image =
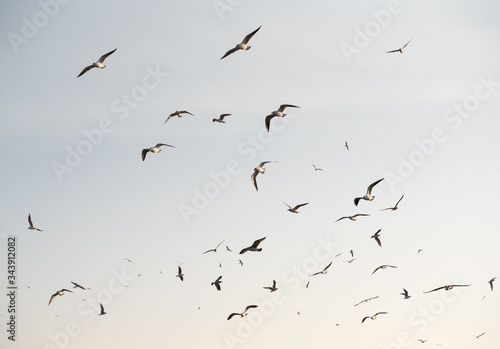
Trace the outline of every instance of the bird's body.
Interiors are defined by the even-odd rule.
[[[103,315],[107,314],[104,310],[104,308],[101,302],[100,305],[100,313],[97,315]]]
[[[28,229],[31,230],[43,231],[40,229],[35,227],[32,222],[31,216],[29,213],[28,219],[29,225]]]
[[[182,282],[184,279],[184,275],[182,271],[181,266],[178,266],[178,275],[177,273],[176,277],[179,277]]]
[[[469,284],[467,285],[448,285],[442,286],[432,290],[424,292],[422,293],[428,293],[436,291],[443,289],[447,291],[453,289],[455,287],[465,287],[472,286]]]
[[[363,300],[353,306],[357,306],[363,303],[371,301],[371,300],[379,298],[379,296],[374,296],[376,297],[371,297]]]
[[[276,286],[276,282],[277,281],[273,280],[273,285],[270,287],[262,287],[265,289],[269,289],[271,293],[272,292],[274,292],[279,289]]]
[[[79,77],[86,73],[88,71],[94,68],[98,68],[103,69],[107,66],[103,64],[103,63],[105,59],[117,50],[116,47],[115,49],[101,56],[98,61],[84,68],[81,72],[77,77]]]
[[[284,111],[287,107],[300,108],[300,107],[294,105],[286,104],[282,104],[284,105],[280,105],[279,109],[266,116],[265,121],[266,128],[269,133],[270,127],[270,123],[272,118],[277,117],[285,117],[287,114],[284,113]]]
[[[143,149],[142,152],[142,160],[144,161],[148,152],[157,153],[161,152],[161,149],[158,149],[162,146],[166,146],[174,148],[176,147],[167,144],[159,143],[156,145],[148,149]]]
[[[263,238],[259,239],[254,241],[252,245],[248,247],[241,250],[239,254],[243,254],[249,251],[255,252],[259,252],[263,249],[258,247],[259,245],[266,237]]]
[[[397,266],[387,265],[382,265],[378,267],[372,272],[372,275],[377,271],[380,269],[383,269],[381,270],[388,268],[388,267],[391,268],[397,268]]]
[[[380,236],[379,232],[380,234],[381,229],[379,229],[375,234],[370,237],[373,238],[377,243],[381,248],[382,246],[381,241],[379,237],[380,237]]]
[[[406,289],[403,288],[403,293],[400,293],[400,295],[404,296],[404,299],[409,299],[411,297]]]
[[[82,290],[86,290],[88,289],[84,287],[79,284],[72,281],[70,282],[74,285],[73,288],[81,288]]]
[[[398,52],[402,54],[404,49],[405,49],[407,45],[411,42],[413,38],[411,38],[405,45],[400,48],[393,50],[385,52],[388,53],[393,53]]]
[[[242,313],[233,313],[228,316],[227,320],[230,320],[233,316],[238,315],[241,317],[245,317],[247,315],[247,311],[250,309],[259,307],[256,305],[248,305],[244,310]]]
[[[215,285],[216,288],[219,292],[221,289],[220,284],[222,283],[221,278],[222,280],[222,276],[219,276],[215,281],[211,283],[211,285]]]
[[[296,206],[292,208],[293,207],[285,203],[284,204],[290,208],[287,211],[294,213],[299,213],[298,210],[299,208],[308,204],[308,203],[301,204],[297,205]]]
[[[394,211],[398,209],[398,205],[401,200],[403,199],[404,195],[401,196],[401,197],[395,205],[394,207],[391,207],[383,209],[380,211],[390,210]]]
[[[368,319],[375,320],[377,316],[383,314],[387,314],[387,312],[378,312],[372,316],[368,316],[363,318],[362,323],[366,320]]]
[[[362,197],[358,197],[354,199],[354,203],[356,207],[357,206],[360,200],[364,200],[371,201],[376,197],[371,195],[372,188],[384,179],[385,178],[382,178],[373,183],[369,186],[368,186],[366,194]]]
[[[217,252],[218,247],[225,241],[223,241],[219,243],[214,249],[210,249],[202,253],[205,254],[209,252]]]
[[[55,298],[53,297],[59,296],[63,296],[64,294],[64,292],[68,292],[73,293],[71,290],[63,289],[60,290],[56,292],[52,295],[51,296],[51,297],[48,304],[50,305],[52,301]]]
[[[345,216],[340,218],[335,221],[336,222],[337,222],[344,219],[350,219],[352,221],[357,221],[357,219],[355,218],[365,216],[371,216],[368,214],[356,214],[352,216]]]
[[[348,141],[345,141],[345,145],[344,145],[347,150],[349,151],[349,146],[347,142]]]
[[[223,123],[227,123],[224,120],[225,117],[228,116],[233,115],[231,114],[221,114],[219,118],[217,119],[216,120],[214,117],[213,122]]]
[[[248,43],[253,36],[254,35],[260,30],[261,26],[258,27],[260,28],[258,28],[246,36],[245,37],[241,43],[237,45],[232,49],[231,49],[224,54],[220,59],[221,60],[235,52],[239,50],[248,50],[252,47],[248,45]]]
[[[495,281],[496,277],[493,277],[492,279],[488,281],[488,282],[490,286],[491,291],[493,291],[493,282]]]
[[[195,115],[189,112],[184,110],[182,111],[176,110],[176,111],[170,114],[165,121],[164,124],[171,118],[176,116],[180,118],[184,115],[182,114],[186,114],[194,116]]]
[[[309,276],[313,276],[321,274],[325,275],[326,274],[328,269],[331,265],[333,261],[331,262],[321,271],[315,273]]]
[[[261,162],[254,170],[253,174],[251,176],[252,183],[253,183],[256,190],[257,191],[258,191],[258,187],[256,179],[257,175],[260,173],[264,174],[265,172],[265,167],[264,169],[265,164],[273,162],[277,162],[275,161],[263,161],[265,162]]]
[[[323,171],[323,169],[321,168],[316,167],[313,163],[312,166],[313,166],[315,171]]]

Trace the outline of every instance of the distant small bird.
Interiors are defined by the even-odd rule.
[[[258,248],[259,244],[265,239],[267,238],[265,237],[254,241],[252,245],[248,247],[241,250],[239,254],[243,254],[249,251],[258,252],[259,252],[263,249],[262,248]]]
[[[157,153],[161,152],[161,149],[158,149],[162,146],[166,146],[174,148],[176,147],[167,144],[159,143],[153,147],[147,149],[143,149],[142,152],[142,160],[144,161],[148,152]]]
[[[375,240],[380,247],[382,247],[381,242],[380,238],[379,240],[380,234],[379,234],[381,230],[380,228],[375,234],[370,237],[374,239],[375,239]]]
[[[355,258],[353,258],[344,262],[352,263],[355,262],[353,261],[357,259]]]
[[[104,310],[104,308],[101,302],[100,305],[100,313],[97,315],[103,315],[107,314]]]
[[[48,304],[50,305],[54,297],[59,296],[63,296],[64,294],[64,292],[68,292],[73,293],[71,290],[63,289],[62,289],[58,291],[53,294],[50,299]]]
[[[221,278],[222,280],[222,276],[219,276],[215,281],[211,283],[211,285],[215,285],[216,288],[219,292],[221,289],[220,284],[222,283]]]
[[[182,114],[186,114],[194,116],[195,115],[189,112],[184,110],[182,111],[176,110],[176,111],[170,114],[165,121],[164,124],[171,118],[177,116],[180,118],[184,115]]]
[[[475,339],[479,338],[485,334],[485,332],[484,332],[480,334],[474,337],[477,338]]]
[[[387,312],[378,312],[372,316],[368,316],[363,318],[362,323],[367,319],[375,320],[377,316],[383,314],[387,314]]]
[[[335,255],[334,258],[338,257],[339,256],[343,254],[341,253],[339,253]]]
[[[340,218],[335,221],[336,222],[337,222],[344,219],[350,219],[352,221],[357,221],[356,218],[356,217],[367,216],[371,216],[368,214],[356,214],[352,216],[345,216]]]
[[[269,289],[271,293],[272,292],[274,292],[279,289],[276,286],[276,282],[277,281],[273,280],[273,285],[270,287],[262,287],[265,289]]]
[[[426,341],[428,340],[419,339],[417,340],[420,341],[422,343],[428,342]]]
[[[219,263],[219,267],[222,267],[222,263]]]
[[[349,146],[347,142],[348,141],[345,141],[345,145],[344,145],[347,150],[349,151]]]
[[[327,269],[330,267],[333,262],[333,261],[331,262],[321,271],[315,273],[309,276],[314,276],[320,274],[325,274],[327,273]]]
[[[230,320],[233,316],[238,315],[241,317],[245,317],[247,315],[247,311],[250,309],[259,307],[256,305],[248,305],[244,310],[242,313],[234,313],[230,314],[227,320]]]
[[[41,229],[34,227],[33,223],[32,222],[31,216],[29,213],[28,219],[29,225],[28,229],[31,230],[43,231]]]
[[[274,111],[270,114],[266,116],[265,121],[266,128],[269,133],[270,127],[270,123],[272,118],[277,117],[285,117],[287,114],[284,113],[284,111],[287,107],[300,108],[300,107],[294,105],[286,104],[282,104],[277,111]]]
[[[233,251],[226,245],[226,251],[231,252]]]
[[[243,264],[242,260],[239,260],[240,267],[241,266],[243,266]]]
[[[357,206],[360,200],[365,200],[370,201],[374,200],[375,196],[373,196],[372,197],[371,192],[375,185],[376,185],[384,179],[385,178],[382,178],[373,183],[368,186],[366,194],[362,197],[358,197],[354,199],[354,203],[356,207]]]
[[[487,282],[490,284],[490,288],[492,292],[493,290],[493,282],[495,281],[496,277],[493,277],[492,279]]]
[[[371,276],[372,275],[378,270],[381,269],[385,269],[389,267],[392,268],[397,268],[397,266],[387,265],[382,265],[378,267],[372,272]]]
[[[231,114],[221,114],[219,118],[217,119],[216,120],[214,117],[213,122],[223,123],[227,123],[224,120],[225,117],[228,116],[233,115]]]
[[[260,30],[261,26],[258,27],[260,28],[258,28],[246,36],[245,37],[241,43],[237,45],[233,48],[225,53],[220,59],[221,60],[235,52],[239,50],[248,50],[252,47],[248,45],[248,43],[253,36]]]
[[[351,254],[351,257],[354,257],[354,253],[352,249],[348,252]]]
[[[98,68],[103,69],[107,66],[103,64],[103,63],[108,56],[109,56],[117,50],[115,47],[115,49],[101,56],[98,61],[84,68],[81,72],[77,77],[79,77],[86,73],[88,71],[94,68]]]
[[[365,299],[358,303],[353,306],[357,306],[363,303],[371,301],[371,300],[379,298],[381,296],[374,296],[376,297],[372,297]]]
[[[300,311],[297,311],[297,315],[300,315]]]
[[[409,299],[411,297],[406,289],[403,288],[403,293],[401,293],[399,294],[404,296],[404,299]]]
[[[309,280],[306,284],[305,288],[308,289],[310,282]]]
[[[309,203],[305,203],[297,205],[296,206],[292,208],[293,207],[284,202],[285,205],[289,207],[289,209],[287,211],[294,213],[299,213],[298,210],[299,208],[308,204]]]
[[[178,269],[178,275],[177,273],[176,277],[179,277],[182,282],[184,279],[184,273],[183,275],[181,267],[179,264]]]
[[[131,260],[127,258],[123,258],[130,263],[134,264],[136,263]]]
[[[469,284],[467,285],[448,285],[442,286],[437,288],[423,293],[428,293],[436,291],[443,289],[447,291],[453,289],[455,287],[465,287],[472,286]]]
[[[225,241],[223,241],[219,243],[214,249],[210,249],[202,253],[203,254],[205,254],[209,252],[217,252],[218,247]]]
[[[391,207],[383,209],[380,211],[390,210],[394,211],[398,209],[398,207],[397,207],[400,201],[403,199],[404,195],[401,196],[401,197],[395,205],[394,207]]]
[[[423,249],[420,249],[416,252],[418,253],[423,252]]]
[[[262,162],[255,168],[253,173],[251,176],[252,183],[253,183],[256,190],[258,191],[258,188],[256,178],[259,173],[265,174],[265,170],[264,165],[268,163],[274,162],[278,162],[276,161],[265,161],[263,162]]]
[[[323,169],[316,167],[313,163],[312,166],[313,166],[315,171],[323,171]]]
[[[91,290],[90,288],[86,288],[77,283],[76,283],[72,281],[70,282],[74,285],[73,288],[81,288],[83,290]]]
[[[411,38],[405,45],[400,48],[399,48],[395,50],[388,51],[385,53],[391,53],[400,52],[401,54],[403,53],[403,49],[406,48],[407,45],[411,42],[413,38]]]

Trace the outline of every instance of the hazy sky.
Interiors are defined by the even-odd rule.
[[[500,169],[499,111],[500,91],[498,2],[440,1],[246,1],[242,0],[190,1],[42,1],[2,2],[0,14],[2,65],[0,69],[2,180],[0,184],[0,278],[3,288],[0,306],[1,322],[7,322],[7,235],[17,236],[16,345],[0,335],[1,348],[203,348],[418,348],[422,345],[459,349],[499,347],[500,285],[492,293],[487,281],[500,274],[498,200]],[[260,26],[249,51],[239,51],[220,61],[223,54]],[[264,117],[283,104],[294,104],[285,118],[273,118],[270,133],[265,131]],[[79,71],[116,47],[103,70],[93,69],[77,79]],[[386,178],[372,190],[377,199],[354,205],[353,198],[364,194],[369,183]],[[266,165],[266,173],[258,175],[259,191],[255,192],[249,176],[261,161],[279,161]],[[168,148],[141,161],[141,151],[160,142],[176,146]],[[227,321],[228,314],[242,311],[248,304],[260,305],[244,318]],[[447,284],[472,284],[468,287],[426,294],[422,293]],[[262,252],[237,253],[263,236]],[[175,110],[187,110],[195,115],[163,121]],[[286,211],[285,201],[291,205],[308,202],[297,215]],[[50,295],[63,288],[74,290],[47,305]],[[358,213],[371,214],[354,222],[337,218]],[[222,113],[232,113],[223,125],[211,121]],[[42,232],[28,230],[28,212]],[[382,249],[370,237],[381,228]],[[309,276],[333,261],[326,275]],[[184,283],[176,277],[178,263],[183,263]],[[379,211],[395,204],[403,194],[398,211]],[[362,318],[382,311],[389,313],[361,323]],[[413,38],[403,53],[384,53],[402,46]],[[383,263],[399,267],[370,273]],[[106,316],[96,316],[99,302],[105,304]],[[222,274],[221,292],[210,283]],[[71,289],[73,280],[92,290]],[[353,307],[357,303],[374,295],[380,298]],[[217,253],[201,254],[223,242]],[[399,294],[405,287],[412,297],[406,300]],[[278,292],[265,290],[276,279]],[[348,264],[351,248],[357,260]],[[315,172],[312,163],[324,170]]]

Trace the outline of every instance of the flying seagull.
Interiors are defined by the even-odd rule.
[[[422,343],[428,342],[426,341],[428,340],[419,339],[417,340],[420,341]]]
[[[355,262],[353,261],[357,259],[355,258],[353,258],[344,262],[352,263]]]
[[[305,288],[308,289],[310,282],[309,280],[306,284]]]
[[[345,141],[345,145],[344,145],[347,150],[349,151],[349,146],[347,142],[348,141]]]
[[[436,291],[443,289],[447,291],[453,289],[455,287],[465,287],[472,286],[469,284],[467,285],[448,285],[442,286],[437,288],[423,293],[428,293]]]
[[[181,114],[188,114],[193,116],[195,115],[187,111],[182,111],[176,110],[176,111],[169,115],[164,124],[171,118],[175,116],[178,116],[180,119],[183,115]]]
[[[354,257],[354,251],[352,249],[348,252],[351,254],[351,257]]]
[[[403,288],[403,293],[401,293],[399,294],[404,296],[404,299],[409,299],[411,297],[406,289]]]
[[[130,263],[134,264],[136,263],[131,260],[127,258],[123,258]]]
[[[171,145],[160,143],[158,143],[158,144],[153,147],[152,147],[148,149],[143,149],[142,152],[142,160],[144,161],[148,152],[157,153],[158,153],[162,150],[158,148],[162,147],[161,146],[175,147]]]
[[[263,287],[264,289],[268,289],[271,291],[269,292],[273,292],[279,289],[276,286],[276,282],[277,281],[273,280],[273,284],[272,287]]]
[[[401,196],[401,197],[395,205],[394,207],[391,207],[383,209],[380,211],[390,210],[394,211],[398,209],[398,207],[397,207],[400,201],[403,199],[404,195]]]
[[[233,251],[226,245],[226,251],[231,252]]]
[[[107,314],[104,310],[104,308],[101,302],[100,305],[100,313],[97,315],[103,315]]]
[[[242,260],[238,260],[241,267],[242,265],[243,267],[243,263]]]
[[[474,337],[477,338],[475,339],[479,338],[485,334],[485,332],[484,332],[480,334]]]
[[[204,252],[203,254],[205,254],[209,252],[217,252],[218,247],[225,241],[223,241],[217,245],[214,249],[210,249]]]
[[[315,273],[309,276],[314,276],[320,274],[326,274],[327,272],[327,270],[331,265],[333,261],[331,262],[321,271]]]
[[[219,292],[221,290],[220,283],[222,283],[221,279],[222,277],[223,276],[219,276],[215,281],[211,283],[211,285],[215,285],[216,288]]]
[[[397,268],[397,266],[387,265],[382,265],[378,267],[372,272],[371,276],[372,275],[378,270],[381,269],[386,269],[388,267],[393,268]]]
[[[184,279],[184,273],[183,275],[181,267],[179,264],[178,269],[178,275],[177,273],[176,277],[179,277],[182,282]]]
[[[490,284],[491,291],[493,291],[493,282],[495,281],[496,277],[493,277],[492,279],[487,282]]]
[[[395,50],[388,51],[385,53],[393,53],[398,52],[403,53],[403,49],[406,48],[407,45],[411,42],[413,38],[411,38],[405,45],[400,48],[399,48]]]
[[[380,228],[375,234],[370,237],[374,239],[375,239],[375,240],[380,247],[382,247],[381,242],[380,238],[379,240],[380,234],[379,234],[381,230]]]
[[[353,221],[357,221],[356,218],[357,217],[365,216],[369,216],[369,214],[356,214],[352,216],[348,216],[342,217],[336,220],[335,222],[337,222],[344,219],[349,219]]]
[[[280,105],[279,109],[276,111],[274,111],[265,118],[265,123],[267,131],[269,132],[270,128],[270,123],[272,118],[277,117],[285,117],[287,114],[284,113],[284,111],[287,107],[300,108],[300,107],[294,105],[284,104],[282,105]]]
[[[259,307],[256,305],[248,305],[242,313],[234,313],[230,314],[227,320],[230,320],[233,316],[238,315],[241,317],[245,317],[247,315],[247,311],[250,309]]]
[[[265,237],[254,241],[252,245],[248,247],[241,250],[239,254],[243,254],[249,251],[258,252],[259,252],[263,249],[262,248],[258,248],[259,244],[267,237]]]
[[[354,203],[356,207],[357,206],[359,202],[359,200],[363,199],[364,200],[371,201],[376,197],[371,195],[372,188],[384,179],[385,178],[382,178],[373,183],[369,186],[368,186],[366,194],[362,197],[358,197],[354,199]]]
[[[74,293],[70,290],[64,289],[62,289],[58,291],[53,294],[50,299],[48,304],[50,305],[54,297],[59,296],[63,296],[64,294],[64,292],[69,292]]]
[[[260,165],[255,168],[253,174],[251,175],[251,179],[253,183],[256,190],[258,191],[258,186],[256,180],[257,175],[260,173],[264,174],[265,172],[265,170],[264,165],[268,163],[275,162],[277,161],[263,161],[265,162],[261,162]]]
[[[88,71],[93,68],[98,68],[103,69],[107,66],[103,64],[103,63],[108,56],[109,56],[117,50],[115,47],[115,49],[101,56],[97,62],[95,62],[92,64],[83,69],[82,72],[76,77],[79,77],[86,73]]]
[[[41,229],[34,227],[34,226],[32,222],[31,216],[29,213],[28,219],[29,225],[28,229],[33,230],[42,231]]]
[[[353,306],[357,306],[365,302],[368,302],[374,299],[376,299],[380,297],[378,296],[374,296],[376,297],[371,297],[361,301]]]
[[[227,116],[233,115],[231,114],[221,114],[219,118],[220,119],[215,119],[214,117],[213,122],[224,123],[225,123],[224,118]]]
[[[88,290],[86,289],[90,290],[90,288],[86,288],[75,282],[72,281],[70,282],[74,285],[73,288],[81,288],[83,290]]]
[[[368,316],[363,318],[362,323],[367,319],[375,320],[377,316],[383,314],[387,314],[387,312],[378,312],[372,316]]]
[[[220,58],[220,60],[241,49],[242,50],[248,50],[252,47],[248,45],[248,43],[253,36],[254,35],[260,30],[261,26],[258,27],[260,28],[258,28],[246,36],[245,37],[241,43],[237,45],[233,48],[225,53],[223,57]]]
[[[305,203],[297,205],[294,207],[293,208],[289,205],[285,203],[284,204],[290,208],[287,211],[294,213],[299,213],[298,210],[299,208],[308,204],[309,203]]]
[[[315,171],[323,171],[323,169],[317,167],[313,164],[311,165],[314,167]]]

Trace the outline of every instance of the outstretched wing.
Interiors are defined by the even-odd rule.
[[[248,44],[248,43],[253,36],[254,35],[260,30],[261,26],[246,36],[245,37],[242,42],[241,44],[245,44],[244,45]]]
[[[154,147],[157,148],[158,148],[162,146],[174,147],[174,146],[166,144],[159,143]]]
[[[298,106],[286,104],[282,104],[282,106],[281,104],[278,110],[280,112],[282,112],[288,107],[301,108]]]
[[[259,172],[255,170],[253,174],[251,175],[251,179],[253,183],[256,190],[257,192],[258,190],[258,188],[256,180],[256,176],[257,176]]]
[[[117,50],[116,47],[115,49],[101,56],[98,62],[101,63],[103,63],[108,56],[109,56]]]
[[[300,204],[295,206],[294,209],[294,210],[298,210],[299,208],[308,204],[309,203],[303,203],[305,204]]]
[[[235,47],[232,49],[231,49],[224,54],[220,59],[221,60],[235,52],[239,50],[239,47],[235,46],[237,47]]]
[[[143,149],[142,152],[142,160],[144,161],[148,152],[149,152],[149,149]]]
[[[81,72],[77,77],[79,77],[86,73],[87,71],[92,70],[90,69],[97,67],[93,64],[91,65],[90,65],[84,68]]]
[[[267,116],[266,115],[265,122],[266,128],[269,133],[270,127],[270,123],[271,119],[276,115],[271,114]]]
[[[367,194],[370,195],[371,193],[371,191],[375,185],[376,185],[384,179],[383,177],[382,179],[380,179],[370,185],[367,189]]]
[[[256,248],[257,248],[262,241],[266,239],[266,237],[265,237],[263,238],[262,238],[258,240],[254,241],[254,242],[251,247]]]

